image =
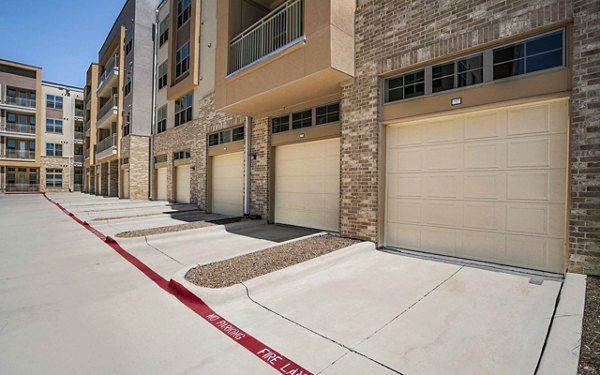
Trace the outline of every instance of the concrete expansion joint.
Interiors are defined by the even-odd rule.
[[[397,374],[403,375],[404,374],[360,352],[355,349],[360,343],[353,348],[347,346],[310,328],[300,323],[295,321],[257,301],[251,297],[248,287],[243,282],[239,283],[244,287],[247,298],[252,302],[263,309],[309,332],[333,343],[348,351],[327,366],[316,373],[318,375],[333,365],[342,358],[351,352],[365,358],[366,359]]]
[[[149,243],[147,236],[144,236],[144,238],[146,245],[150,247],[169,258],[179,264],[183,267],[186,265],[182,263],[176,259],[166,253],[155,246]]]

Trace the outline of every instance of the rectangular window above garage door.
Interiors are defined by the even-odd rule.
[[[273,134],[287,131],[311,127],[317,125],[321,125],[335,123],[340,121],[340,103],[333,103],[301,111],[292,113],[279,117],[271,118],[271,130]]]
[[[476,54],[434,65],[427,66],[419,70],[401,75],[388,78],[384,80],[384,102],[388,103],[470,86],[479,84],[483,84],[502,79],[565,66],[565,29],[560,29],[507,45],[484,50]]]
[[[237,127],[223,130],[215,133],[209,134],[209,138],[208,140],[209,146],[214,146],[227,143],[233,142],[240,141],[244,139],[244,126],[239,126]]]
[[[173,153],[173,156],[174,160],[179,160],[190,159],[191,157],[191,152],[188,148],[188,150],[184,150],[176,152]]]

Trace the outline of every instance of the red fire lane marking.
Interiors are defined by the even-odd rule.
[[[44,197],[77,222],[104,242],[130,263],[158,285],[162,289],[176,298],[190,309],[220,331],[282,374],[293,375],[313,375],[312,373],[250,335],[219,315],[198,297],[178,282],[172,279],[168,281],[123,248],[112,238],[102,233],[70,212],[59,203],[52,200],[44,193]]]

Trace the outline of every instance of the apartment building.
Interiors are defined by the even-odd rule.
[[[42,100],[39,130],[41,134],[40,151],[40,182],[42,191],[52,192],[81,191],[83,182],[83,152],[84,112],[83,89],[50,82],[42,81]]]
[[[96,94],[96,89],[98,86],[98,64],[91,63],[86,73],[86,84],[84,90],[84,131],[83,152],[84,156],[83,169],[83,177],[84,175],[83,188],[84,192],[94,194],[99,191],[96,179],[96,171],[94,147],[97,140],[96,124],[98,100]]]
[[[153,0],[128,0],[119,14],[99,52],[97,68],[97,85],[92,73],[87,76],[86,86],[95,91],[96,112],[95,123],[95,138],[89,137],[90,145],[88,149],[94,151],[90,172],[95,174],[88,180],[94,180],[94,192],[99,195],[138,199],[147,199],[149,195],[149,149],[152,123],[153,67],[153,26],[157,1]],[[92,101],[93,95],[87,95]],[[90,104],[90,116],[93,110]],[[96,69],[92,68],[90,74]]]
[[[42,111],[42,68],[5,60],[0,60],[0,192],[34,192],[40,190],[40,151],[41,133],[37,124],[41,117]]]
[[[597,161],[598,86],[595,81],[600,73],[598,57],[588,50],[598,28],[588,16],[599,12],[597,1],[572,2],[557,0],[541,3],[517,1],[508,4],[483,1],[432,4],[422,1],[343,1],[299,0],[277,1],[226,0],[218,3],[215,110],[251,117],[250,144],[250,211],[273,222],[339,231],[341,235],[375,241],[378,245],[553,272],[573,270],[599,274],[598,219]],[[228,168],[228,173],[243,175],[242,165]],[[218,144],[221,134],[208,139],[209,144]]]
[[[216,29],[216,11],[217,5],[214,1],[202,0],[177,1],[170,0],[161,3],[158,9],[156,22],[158,26],[156,38],[155,125],[152,143],[152,161],[153,199],[185,203],[195,203],[206,209],[212,210],[210,195],[214,190],[217,202],[234,205],[235,209],[216,206],[217,212],[242,214],[241,195],[232,203],[226,199],[227,190],[213,189],[207,177],[214,151],[207,154],[207,133],[236,130],[235,136],[225,149],[221,148],[218,154],[234,154],[233,160],[237,163],[241,162],[244,140],[243,117],[216,112],[214,108]],[[227,180],[236,189],[241,188],[242,182],[241,178]]]

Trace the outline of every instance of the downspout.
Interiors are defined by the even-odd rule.
[[[155,10],[156,21],[153,25],[153,42],[154,40],[153,49],[153,71],[152,78],[153,76],[152,89],[152,114],[149,157],[149,169],[148,174],[149,178],[148,183],[148,190],[149,194],[148,199],[152,201],[154,194],[153,188],[154,174],[154,156],[153,158],[154,150],[154,136],[156,132],[156,95],[157,73],[157,64],[158,42],[159,8]]]
[[[245,143],[244,146],[245,166],[245,170],[244,177],[245,175],[244,188],[244,217],[250,217],[250,197],[251,165],[251,124],[252,118],[247,116],[246,115],[244,125],[244,139]]]

